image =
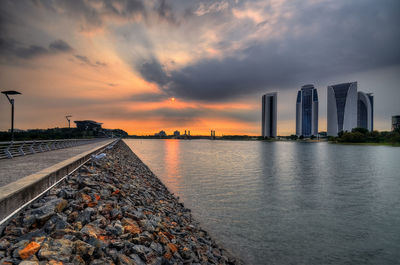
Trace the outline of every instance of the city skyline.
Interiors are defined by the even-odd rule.
[[[319,90],[319,131],[326,131],[327,118],[327,93],[325,88],[329,85],[356,80],[363,91],[374,93],[374,130],[391,130],[391,117],[400,113],[398,102],[400,78],[400,35],[399,22],[400,4],[397,0],[367,1],[245,1],[198,1],[143,0],[93,1],[86,0],[68,1],[23,0],[18,1],[3,0],[0,4],[0,90],[17,90],[23,94],[15,99],[15,129],[67,127],[66,115],[73,115],[72,120],[97,120],[106,128],[120,128],[132,134],[149,135],[162,128],[167,131],[190,129],[193,134],[208,135],[211,129],[220,134],[238,134],[259,135],[261,114],[260,96],[271,91],[278,91],[278,135],[295,134],[296,92],[301,85],[311,83]],[[0,97],[0,131],[9,130],[10,109],[6,97]]]

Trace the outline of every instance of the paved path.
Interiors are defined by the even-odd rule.
[[[0,159],[0,187],[6,185],[24,177],[32,174],[54,165],[65,160],[102,145],[108,142],[112,142],[114,140],[109,139],[101,141],[94,143],[73,147],[51,151],[29,155],[17,157],[10,159]]]

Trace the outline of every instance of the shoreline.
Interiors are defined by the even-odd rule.
[[[185,208],[178,200],[121,139],[111,150],[105,150],[106,156],[95,161],[89,162],[65,180],[12,219],[0,234],[0,264],[7,264],[39,264],[51,264],[51,262],[63,262],[58,264],[192,264],[243,264],[243,262],[215,242],[191,215],[190,209]]]

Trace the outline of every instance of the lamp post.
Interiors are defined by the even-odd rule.
[[[13,143],[14,139],[14,99],[10,98],[9,95],[18,95],[22,93],[15,91],[11,91],[11,90],[9,91],[4,91],[0,92],[2,93],[6,96],[10,103],[12,108],[11,111],[11,140]]]
[[[72,117],[72,115],[68,115],[64,117],[67,119],[69,127],[70,129],[70,119],[68,118]]]

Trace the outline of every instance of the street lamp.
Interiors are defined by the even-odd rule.
[[[72,115],[68,115],[64,117],[67,119],[69,127],[70,129],[70,119],[68,118],[72,117]]]
[[[11,90],[9,91],[4,91],[0,92],[2,93],[6,96],[10,103],[12,107],[11,116],[11,140],[13,143],[14,139],[14,99],[10,99],[9,95],[18,95],[22,93],[15,91],[11,91]]]

